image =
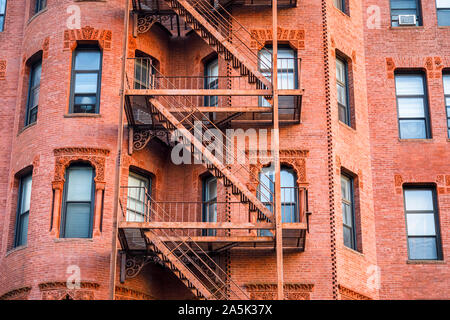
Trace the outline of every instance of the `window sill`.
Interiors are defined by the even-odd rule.
[[[358,251],[354,249],[350,248],[345,245],[343,245],[344,249],[348,250],[348,251],[361,257],[365,257],[364,253]]]
[[[392,30],[403,30],[401,29],[412,30],[416,29],[419,30],[423,30],[425,29],[424,26],[400,26],[396,27],[390,26],[389,29]]]
[[[25,126],[21,129],[19,131],[17,135],[18,136],[22,134],[23,132],[36,125],[37,123],[37,121],[36,121],[32,123],[26,126]]]
[[[347,130],[352,131],[350,132],[356,133],[356,129],[343,122],[340,119],[339,122],[340,126],[341,126]]]
[[[420,142],[425,143],[434,143],[433,138],[427,139],[400,139],[399,137],[398,141],[402,143],[415,143],[419,142],[420,144]]]
[[[339,13],[345,17],[350,18],[350,15],[346,12],[343,11],[335,6],[334,5],[335,10],[339,12]]]
[[[69,113],[71,114],[66,114],[65,113],[64,118],[100,118],[101,116],[100,114],[82,113]]]
[[[21,245],[23,246],[16,247],[6,252],[5,257],[7,257],[12,254],[14,253],[25,249],[29,247],[26,245]]]
[[[57,238],[53,240],[55,243],[72,242],[93,242],[93,238]]]
[[[409,264],[445,264],[447,263],[443,260],[407,260],[406,263]]]
[[[27,25],[27,26],[39,16],[44,13],[48,11],[48,8],[47,7],[42,10],[36,13],[28,20]]]

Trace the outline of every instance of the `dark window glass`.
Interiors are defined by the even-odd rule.
[[[416,16],[416,26],[422,25],[421,17],[420,4],[420,0],[391,0],[390,5],[391,3],[391,24],[394,28],[400,26],[399,21],[399,15],[412,15]]]
[[[141,175],[131,172],[130,173],[128,179],[128,188],[127,211],[127,221],[131,221],[140,222],[149,221],[150,217],[148,215],[149,196],[151,191],[150,184],[151,184],[151,180]]]
[[[335,7],[342,11],[342,12],[347,13],[347,11],[346,0],[334,0],[334,3]]]
[[[444,74],[443,78],[444,84],[445,104],[446,107],[447,121],[448,136],[450,139],[450,74]]]
[[[347,175],[341,175],[341,189],[342,205],[343,227],[343,233],[344,245],[355,250],[357,249],[356,242],[355,221],[354,204],[353,178]]]
[[[0,31],[1,33],[4,29],[4,25],[6,12],[6,1],[8,0],[0,0]]]
[[[18,206],[16,223],[15,234],[15,247],[21,246],[27,244],[27,236],[28,226],[30,207],[31,194],[32,184],[32,176],[31,174],[23,176],[20,181],[19,189]]]
[[[406,187],[404,190],[404,197],[406,218],[408,241],[408,245],[409,259],[414,260],[436,260],[441,259],[441,252],[439,234],[439,230],[438,215],[436,205],[436,196],[434,188],[420,187]]]
[[[94,203],[93,199],[94,187],[94,171],[91,166],[79,165],[71,165],[66,172],[66,181],[64,190],[63,213],[61,227],[61,237],[68,238],[88,238],[92,237],[92,227],[93,207]]]
[[[280,175],[281,193],[281,204],[282,222],[291,223],[299,222],[298,201],[298,188],[296,184],[297,178],[294,170],[286,167],[281,167]],[[258,198],[268,209],[272,211],[273,198],[274,192],[274,183],[275,179],[274,174],[270,167],[264,167],[259,176],[260,180],[264,186],[260,185],[258,191]],[[259,233],[260,236],[272,236],[273,234],[268,230],[261,230]]]
[[[450,0],[436,0],[437,13],[438,23],[439,26],[450,26]]]
[[[40,83],[42,67],[42,61],[40,60],[33,64],[30,71],[30,75],[28,96],[26,116],[25,125],[28,125],[35,122],[37,119],[38,105],[39,101]]]
[[[212,60],[205,64],[205,89],[218,89],[218,80],[219,82],[218,75],[218,60],[217,58]],[[218,97],[216,96],[205,96],[205,106],[218,106]]]
[[[203,205],[202,222],[217,222],[217,179],[214,177],[209,177],[203,181]],[[216,236],[216,230],[212,229],[202,230],[202,234],[205,236]]]
[[[101,76],[102,55],[98,47],[87,46],[85,47],[81,46],[76,49],[74,53],[72,71],[71,100],[71,113],[98,113],[99,111]]]
[[[34,0],[36,1],[35,4],[35,13],[37,13],[41,11],[46,7],[46,2],[48,1],[44,0]]]
[[[349,103],[349,97],[348,74],[348,65],[346,61],[340,58],[336,58],[336,70],[337,92],[338,108],[339,120],[350,126],[351,124],[350,112]]]
[[[431,137],[431,133],[428,113],[427,98],[424,75],[420,73],[416,74],[396,74],[395,78],[399,125],[400,139],[426,139]]]

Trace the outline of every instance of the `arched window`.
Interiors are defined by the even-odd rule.
[[[134,89],[146,89],[155,88],[155,84],[156,71],[158,70],[159,64],[158,60],[143,52],[136,49],[135,55],[134,74]]]
[[[102,53],[97,45],[78,45],[73,56],[72,70],[71,89],[70,113],[99,113],[101,79]]]
[[[95,188],[94,179],[95,173],[93,168],[89,165],[78,163],[70,166],[66,170],[63,200],[61,227],[60,234],[62,238],[92,238],[92,232],[94,205],[94,196]]]
[[[280,172],[281,192],[281,206],[282,222],[290,223],[299,222],[298,203],[298,187],[296,183],[297,178],[294,170],[283,165]],[[258,198],[264,203],[267,208],[273,212],[272,204],[273,205],[274,188],[275,176],[272,167],[263,167],[259,177],[264,186],[259,185],[258,192]],[[261,236],[272,236],[271,232],[267,230],[262,230],[260,233]]]

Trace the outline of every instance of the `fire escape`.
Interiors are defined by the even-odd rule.
[[[203,202],[172,202],[155,200],[146,188],[134,186],[121,186],[120,201],[123,216],[119,224],[119,239],[122,249],[121,282],[130,275],[126,265],[129,257],[146,261],[156,261],[173,272],[198,299],[248,299],[247,293],[229,276],[219,258],[222,252],[233,249],[259,250],[276,250],[276,221],[273,212],[276,189],[273,177],[253,172],[250,168],[253,159],[251,153],[231,147],[225,129],[240,125],[273,126],[272,52],[262,44],[259,52],[250,48],[249,43],[255,40],[247,29],[229,13],[229,8],[235,5],[247,6],[258,5],[270,7],[271,3],[265,0],[211,1],[199,0],[132,0],[132,32],[135,37],[157,23],[174,37],[182,37],[194,32],[208,44],[227,65],[227,74],[201,77],[163,74],[152,57],[128,58],[126,64],[125,110],[130,138],[130,154],[140,146],[132,139],[137,135],[157,136],[171,147],[180,144],[192,153],[227,190],[228,198],[223,202],[215,201],[213,209]],[[278,59],[279,125],[299,124],[301,112],[300,58]],[[304,250],[308,223],[308,193],[305,185],[289,190],[280,190],[281,193],[289,193],[296,201],[294,222],[281,222],[283,250]],[[205,207],[216,212],[216,220],[205,222],[202,218]],[[136,209],[134,204],[143,214],[138,220],[129,218],[128,211]],[[290,79],[295,76],[290,70],[296,70],[295,86],[283,85],[283,79]],[[215,149],[211,149],[211,142],[201,138],[206,136],[214,137]],[[296,6],[292,0],[284,0],[279,6]],[[205,83],[214,83],[206,88]]]

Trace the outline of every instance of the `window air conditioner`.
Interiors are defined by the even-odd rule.
[[[416,15],[399,15],[398,17],[399,21],[399,25],[402,26],[415,26],[416,24]]]

